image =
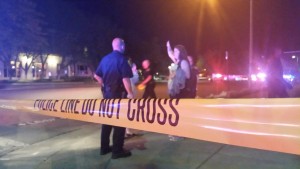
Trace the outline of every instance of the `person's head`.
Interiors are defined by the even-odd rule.
[[[175,59],[179,61],[184,59],[187,60],[187,52],[184,46],[182,45],[176,45],[174,48],[174,55]]]
[[[149,68],[150,68],[150,64],[151,64],[149,60],[144,60],[142,63],[143,70],[144,68],[145,70]]]
[[[194,65],[194,61],[192,56],[187,56],[187,58],[189,62],[190,65]]]
[[[125,51],[125,43],[123,39],[119,38],[114,38],[112,42],[112,47],[114,51],[118,51],[122,53],[126,52]]]

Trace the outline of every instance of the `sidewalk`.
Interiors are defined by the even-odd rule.
[[[292,155],[267,151],[245,148],[209,142],[185,138],[183,141],[173,142],[169,141],[167,136],[165,135],[153,133],[148,133],[143,140],[142,138],[138,138],[128,141],[128,143],[132,142],[134,143],[139,141],[142,144],[145,140],[146,150],[142,151],[135,149],[133,150],[134,156],[130,160],[132,164],[125,168],[157,168],[166,169],[171,168],[186,169],[190,168],[201,169],[213,168],[211,169],[232,169],[236,168],[243,169],[267,169],[286,168],[284,169],[300,168],[300,156],[296,156]],[[137,167],[138,164],[144,167]],[[139,163],[135,163],[134,161],[139,161]]]
[[[58,169],[300,169],[300,156],[275,152],[247,148],[227,145],[186,138],[180,141],[175,142],[169,141],[168,136],[164,134],[146,132],[141,136],[134,137],[125,141],[125,148],[133,152],[131,157],[116,159],[111,159],[111,153],[103,156],[99,156],[99,149],[100,125],[96,124],[89,124],[84,127],[72,131],[34,144],[19,146],[24,147],[0,158],[0,169]]]

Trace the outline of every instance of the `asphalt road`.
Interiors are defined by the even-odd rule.
[[[89,83],[87,84],[78,82],[78,83],[28,83],[18,84],[20,83],[12,84],[0,84],[0,99],[23,99],[50,98],[65,99],[67,98],[71,99],[76,98],[80,99],[93,98],[97,98],[101,97],[101,94],[97,84],[95,83]],[[233,91],[237,92],[248,88],[248,84],[246,81],[240,82],[212,82],[202,81],[198,83],[198,89],[197,96],[201,98],[206,98],[212,95],[217,95],[225,91]],[[164,98],[168,98],[168,95],[166,82],[157,82],[155,90],[157,97]],[[254,88],[261,88],[264,86],[260,84],[253,84]],[[138,96],[136,97],[141,97],[143,91],[138,91]],[[241,97],[250,97],[250,95],[241,95]]]
[[[226,145],[215,143],[191,139],[185,139],[179,142],[170,142],[166,135],[162,134],[147,132],[143,132],[142,136],[126,140],[125,147],[133,152],[133,156],[129,158],[117,160],[111,160],[109,156],[99,156],[99,149],[100,125],[45,116],[28,113],[12,111],[8,111],[0,108],[0,169],[34,169],[59,169],[63,168],[94,169],[104,168],[108,169],[121,168],[146,169],[191,168],[206,169],[210,168],[219,169],[246,168],[253,169],[278,168],[300,169],[300,157],[295,155],[252,149]],[[0,89],[0,99],[10,100],[37,99],[86,99],[101,98],[100,90],[96,84],[69,83],[56,85],[50,84],[39,85],[7,86]],[[224,91],[230,91],[236,96],[247,97],[262,96],[265,94],[260,90],[252,93],[247,90],[247,84],[243,83],[233,83],[229,85],[224,83],[199,83],[198,88],[198,96],[204,98],[220,95]],[[164,98],[168,97],[165,83],[158,83],[155,91],[159,97]],[[138,97],[142,94],[139,90]]]

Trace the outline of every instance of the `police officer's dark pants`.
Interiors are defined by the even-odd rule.
[[[103,124],[102,126],[101,135],[101,148],[102,150],[106,150],[109,149],[110,134],[112,129],[114,130],[113,133],[113,144],[112,151],[114,154],[118,154],[118,153],[123,151],[124,139],[125,132],[125,128],[121,127],[114,126],[108,125]]]
[[[146,85],[144,93],[142,98],[156,98],[156,95],[154,91],[155,85],[156,84],[148,84],[150,85]]]
[[[103,150],[105,151],[109,149],[110,138],[110,134],[113,128],[113,141],[112,152],[113,154],[117,154],[123,151],[124,139],[125,132],[125,128],[123,127],[114,126],[110,125],[103,124],[102,126],[101,133],[101,150]],[[120,92],[116,93],[104,92],[104,98],[110,99],[111,98],[121,98],[121,96]]]

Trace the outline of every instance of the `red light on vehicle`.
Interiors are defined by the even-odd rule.
[[[213,77],[216,78],[222,78],[222,74],[218,73],[217,74],[213,74]]]

